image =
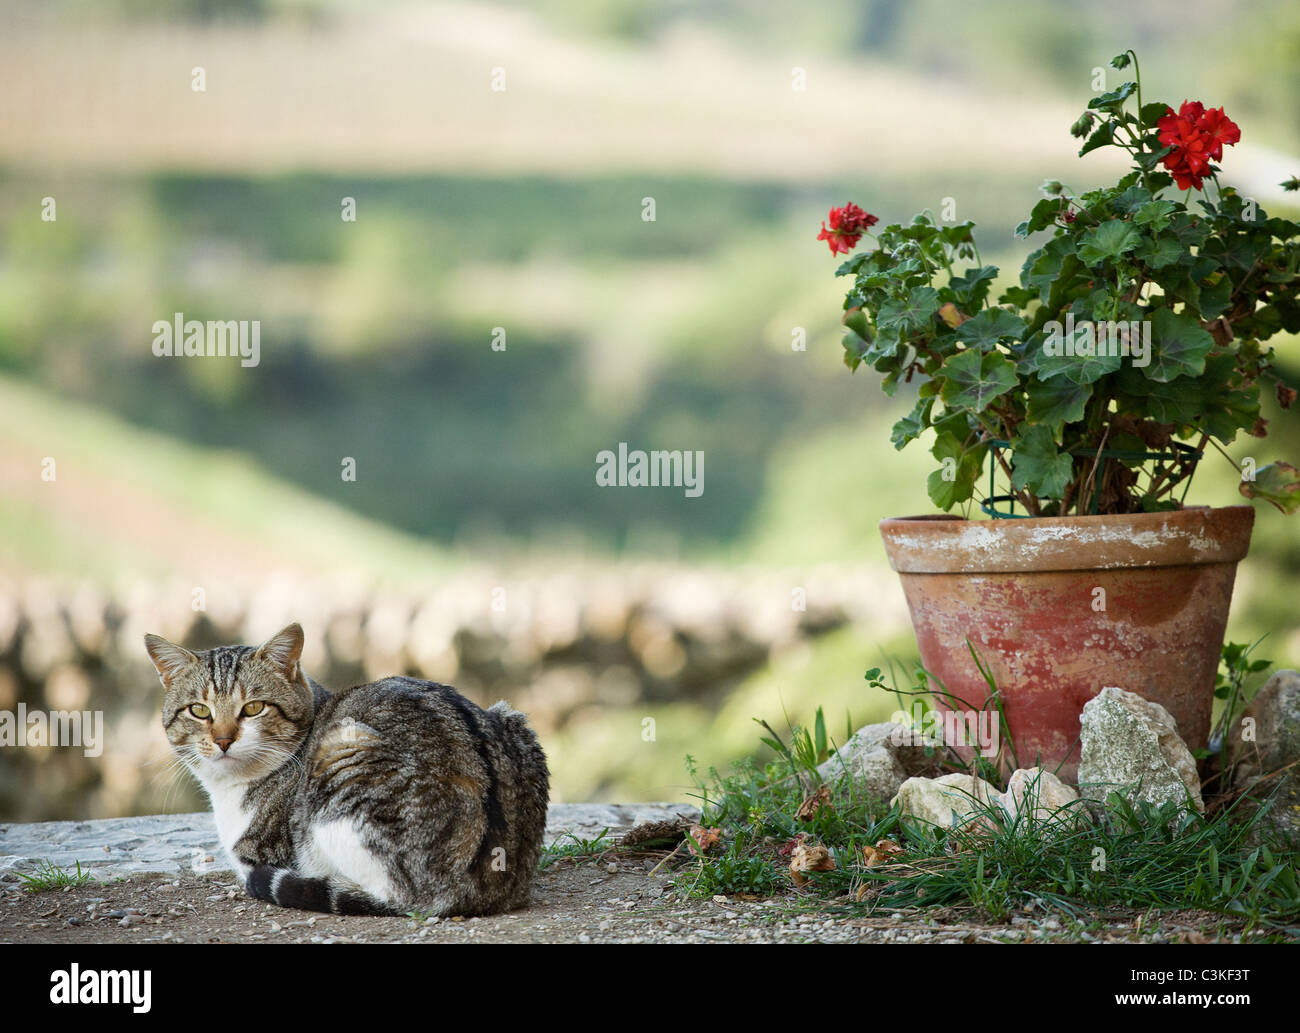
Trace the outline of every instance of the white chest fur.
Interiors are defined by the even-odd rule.
[[[241,863],[235,854],[234,848],[249,826],[254,812],[243,805],[247,786],[242,784],[217,784],[206,786],[212,806],[220,842],[240,880],[245,879],[249,870],[248,866]]]

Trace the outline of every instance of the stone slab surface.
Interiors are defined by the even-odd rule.
[[[78,862],[100,879],[142,872],[177,873],[182,867],[200,871],[230,870],[218,842],[212,814],[203,813],[145,816],[98,820],[0,824],[0,879],[14,871],[29,871],[43,860],[64,868],[74,868]],[[552,803],[549,809],[546,836],[548,844],[574,836],[592,840],[607,829],[612,837],[641,822],[671,819],[674,815],[697,816],[698,810],[690,805],[669,803],[593,804]]]

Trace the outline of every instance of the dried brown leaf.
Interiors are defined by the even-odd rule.
[[[796,813],[796,818],[801,821],[808,821],[813,819],[823,807],[831,808],[831,791],[829,786],[823,784],[813,794],[803,801]]]
[[[885,863],[903,853],[902,847],[893,840],[882,839],[873,846],[863,846],[864,866],[869,869]]]
[[[690,853],[696,856],[701,856],[709,851],[718,844],[721,838],[721,831],[716,828],[710,828],[696,824],[691,826],[688,835]]]
[[[795,849],[805,841],[808,837],[807,833],[800,832],[782,844],[778,851],[778,856],[783,857],[791,856]]]
[[[808,879],[804,872],[827,871],[834,870],[836,865],[827,848],[820,844],[800,843],[793,852],[790,867],[790,873],[795,886],[800,888],[807,883]]]

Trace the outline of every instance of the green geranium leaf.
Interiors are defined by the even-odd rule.
[[[1150,362],[1143,370],[1146,377],[1154,381],[1167,383],[1180,376],[1198,376],[1204,371],[1205,357],[1214,345],[1213,337],[1201,327],[1196,319],[1186,313],[1176,314],[1169,308],[1160,308],[1152,318],[1152,344]]]
[[[1171,383],[1147,381],[1134,392],[1138,400],[1137,404],[1157,422],[1170,424],[1183,428],[1191,426],[1199,416],[1201,408],[1201,395],[1195,380],[1190,378]]]
[[[1204,218],[1195,218],[1185,211],[1172,216],[1168,230],[1184,249],[1188,250],[1200,246],[1208,237],[1211,231],[1210,227]]]
[[[1205,407],[1200,419],[1202,429],[1224,443],[1231,443],[1239,432],[1253,427],[1260,415],[1259,392],[1242,389],[1229,389],[1215,392],[1207,397]]]
[[[1024,320],[999,306],[983,311],[957,328],[956,335],[959,340],[982,351],[989,351],[1003,338],[1021,338],[1026,330]]]
[[[1113,139],[1111,122],[1103,122],[1094,130],[1078,153],[1080,157],[1084,156],[1094,150],[1112,143]]]
[[[938,308],[938,291],[929,287],[916,287],[910,291],[906,300],[891,300],[882,305],[877,320],[878,325],[882,330],[887,328],[907,331],[915,331],[921,329],[933,316]]]
[[[1133,222],[1138,225],[1150,226],[1154,232],[1158,232],[1168,226],[1170,219],[1170,213],[1177,207],[1173,202],[1166,200],[1151,200],[1141,205],[1134,215]]]
[[[1063,211],[1063,200],[1059,197],[1048,197],[1038,201],[1032,210],[1029,219],[1019,224],[1016,228],[1015,232],[1017,236],[1023,238],[1054,224]]]
[[[1206,245],[1205,252],[1207,256],[1219,258],[1226,264],[1244,272],[1251,270],[1269,249],[1269,240],[1262,234],[1241,233],[1233,236],[1226,241],[1221,238],[1215,238]]]
[[[893,426],[890,439],[896,450],[901,450],[909,443],[919,437],[929,423],[930,415],[934,402],[934,398],[920,398],[909,414],[896,422]]]
[[[846,328],[843,340],[844,354],[843,360],[845,364],[851,371],[855,371],[866,358],[871,348],[871,343],[850,329]]]
[[[1079,257],[1092,266],[1108,260],[1117,260],[1124,254],[1136,248],[1141,242],[1141,233],[1129,223],[1117,219],[1105,222],[1085,234],[1080,243],[1078,251]]]
[[[1036,289],[1039,293],[1040,300],[1047,301],[1051,288],[1068,278],[1070,271],[1079,267],[1074,257],[1074,241],[1069,235],[1062,235],[1052,239],[1037,251],[1027,256],[1021,272],[1021,280],[1024,287]],[[1074,265],[1069,265],[1073,259]]]
[[[984,306],[991,284],[998,274],[998,266],[985,266],[980,268],[969,268],[964,275],[952,276],[949,286],[960,303],[959,307],[968,312],[979,310]]]
[[[1300,470],[1288,463],[1279,462],[1268,465],[1257,470],[1253,481],[1243,480],[1239,486],[1240,493],[1247,498],[1267,501],[1286,514],[1294,513],[1300,506]]]
[[[1035,381],[1027,388],[1028,418],[1032,423],[1045,425],[1054,434],[1060,433],[1064,424],[1082,420],[1086,404],[1094,390],[1089,383],[1076,384],[1062,378],[1047,382]]]
[[[1186,253],[1176,239],[1169,236],[1162,235],[1152,239],[1145,240],[1140,248],[1135,252],[1135,256],[1153,269],[1161,269],[1176,262]]]
[[[1017,285],[1012,285],[1007,288],[998,299],[998,304],[1010,304],[1022,309],[1027,308],[1032,301],[1037,300],[1039,296],[1037,291]]]
[[[1142,125],[1147,128],[1152,128],[1156,126],[1160,118],[1166,114],[1168,107],[1164,102],[1154,102],[1142,105],[1139,113],[1139,117]]]
[[[1198,422],[1201,429],[1224,443],[1230,443],[1240,431],[1252,429],[1260,415],[1259,390],[1244,387],[1244,378],[1236,369],[1237,357],[1231,354],[1219,353],[1207,356],[1204,374],[1199,378],[1201,406]]]
[[[1073,476],[1073,462],[1071,456],[1060,452],[1052,432],[1040,423],[1029,427],[1013,445],[1013,458],[1012,485],[1018,490],[1026,490],[1040,497],[1060,499]]]
[[[1208,321],[1214,319],[1229,308],[1233,286],[1232,280],[1226,275],[1219,275],[1215,281],[1210,286],[1202,287],[1200,291],[1198,307],[1203,318]]]
[[[963,448],[963,442],[956,434],[949,431],[942,431],[937,435],[932,454],[940,463],[940,467],[927,477],[927,491],[932,501],[946,512],[955,505],[971,498],[988,446],[982,443],[968,450]]]
[[[860,337],[870,341],[872,335],[869,322],[866,314],[861,309],[857,308],[846,313],[842,318],[842,324]]]
[[[853,256],[842,263],[837,269],[835,274],[836,276],[855,275],[859,273],[863,265],[872,261],[874,252],[867,252]]]
[[[1120,210],[1130,213],[1134,212],[1152,201],[1152,194],[1148,190],[1132,184],[1116,197],[1115,206]]]
[[[993,400],[1015,387],[1017,382],[1016,364],[996,351],[983,354],[972,348],[948,358],[940,371],[945,380],[940,397],[949,408],[963,408],[982,413]]]
[[[1040,330],[1034,332],[1025,340],[1022,353],[1018,363],[1018,371],[1022,376],[1033,375],[1044,381],[1059,376],[1064,369],[1060,356],[1048,355],[1045,348],[1047,332]]]
[[[1090,385],[1106,375],[1114,372],[1120,368],[1125,358],[1119,354],[1099,354],[1066,356],[1056,360],[1063,364],[1062,379],[1077,385]]]
[[[952,246],[973,241],[974,222],[969,220],[963,223],[944,227],[939,230],[940,237],[947,243]]]
[[[1091,100],[1088,105],[1089,110],[1099,110],[1118,111],[1124,102],[1137,91],[1137,83],[1132,81],[1123,83],[1114,90],[1099,95]]]

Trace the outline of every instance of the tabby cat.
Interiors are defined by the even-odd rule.
[[[332,694],[306,676],[299,663],[305,636],[295,622],[258,647],[229,646],[196,653],[150,634],[145,646],[164,686],[162,721],[173,751],[199,779],[209,795],[222,845],[251,897],[287,907],[350,914],[474,915],[525,907],[539,858],[547,813],[549,778],[545,755],[523,715],[501,702],[485,711],[448,686],[396,676]]]

